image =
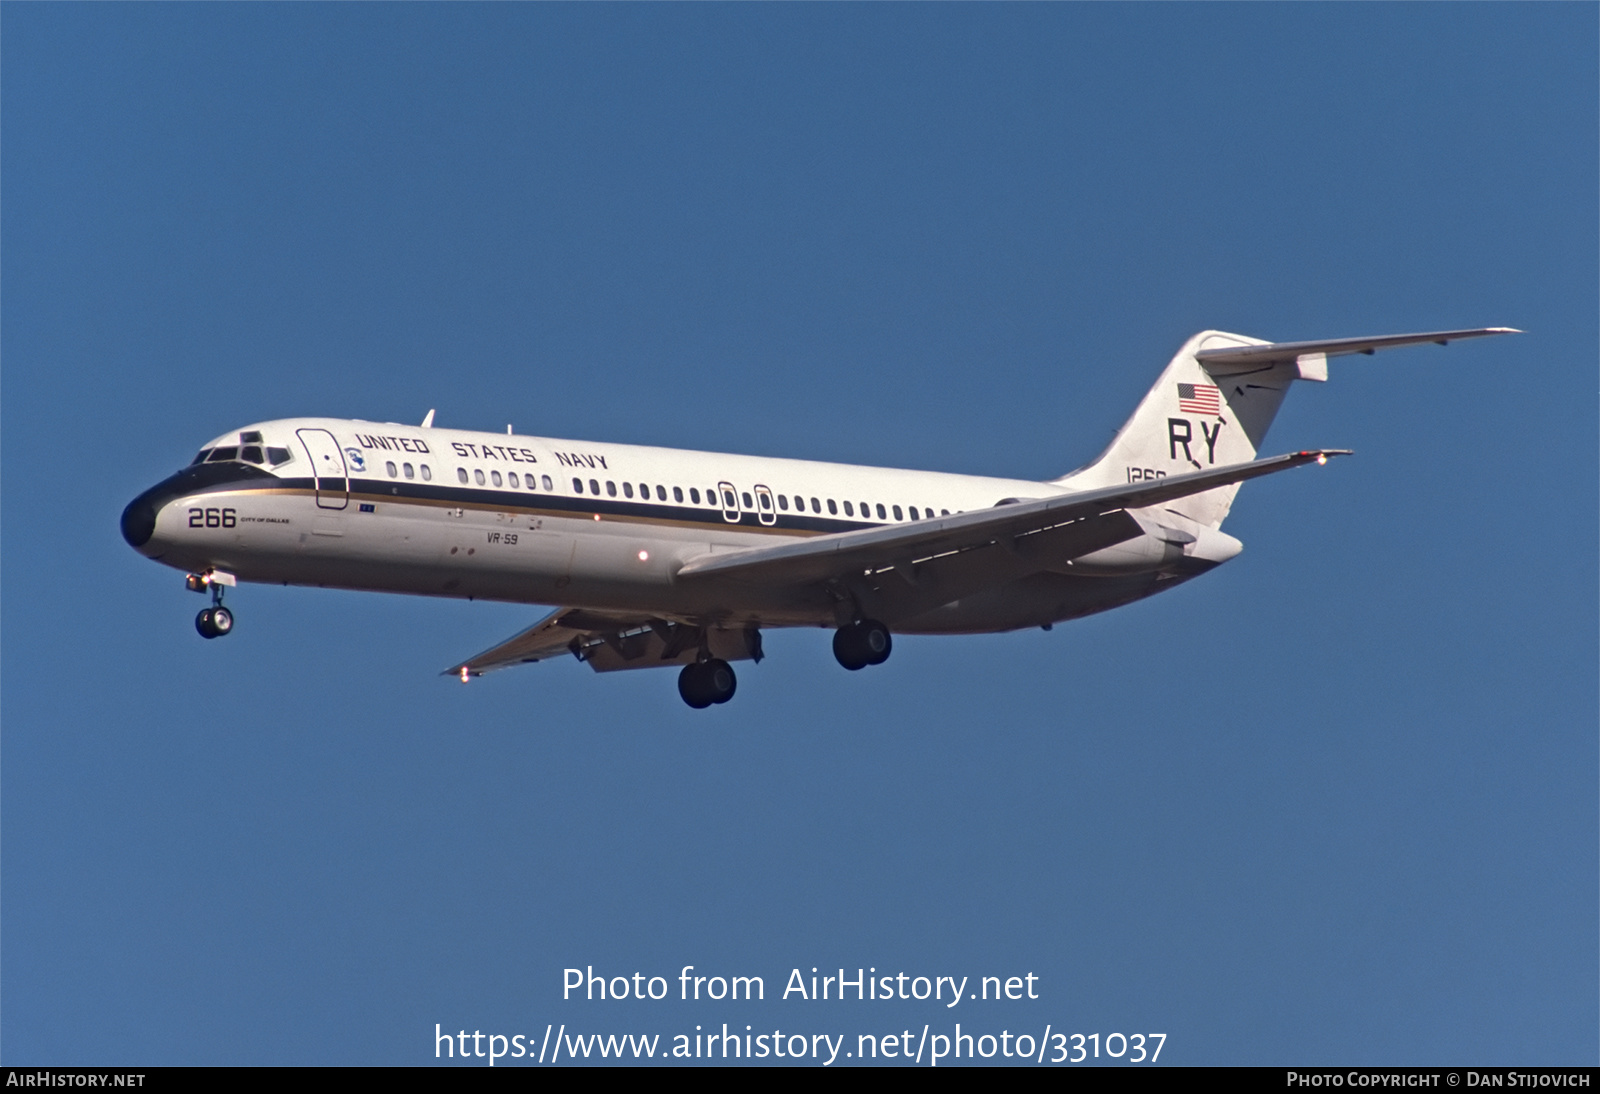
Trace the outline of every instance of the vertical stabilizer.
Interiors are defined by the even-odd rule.
[[[1271,345],[1258,338],[1207,330],[1188,339],[1098,460],[1056,481],[1073,489],[1092,489],[1254,460],[1292,380],[1326,378],[1325,361],[1269,360],[1248,371],[1214,376],[1195,355],[1204,351]],[[1240,486],[1233,484],[1174,501],[1168,508],[1212,529],[1221,526]]]

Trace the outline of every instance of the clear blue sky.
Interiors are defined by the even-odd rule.
[[[4,500],[1,1049],[6,1064],[431,1062],[434,1030],[692,1033],[695,1025],[856,1035],[962,1024],[966,1032],[1165,1032],[1171,1063],[1595,1063],[1597,1059],[1597,8],[1592,5],[611,5],[5,5],[0,15],[0,141]],[[1244,554],[1182,590],[1047,633],[900,641],[881,670],[840,671],[821,631],[774,633],[728,707],[688,711],[669,672],[598,677],[572,661],[515,669],[461,688],[437,672],[532,622],[541,608],[242,587],[234,637],[200,641],[180,576],[130,552],[116,531],[121,507],[217,433],[256,419],[317,414],[455,426],[1003,475],[1054,477],[1095,456],[1185,336],[1210,326],[1284,340],[1505,324],[1527,335],[1334,362],[1332,382],[1293,391],[1266,448],[1353,447],[1355,458],[1245,486],[1228,525]],[[779,1001],[792,967],[972,976],[1037,974],[1039,1000],[960,1006]],[[766,978],[763,1004],[562,1002],[563,967],[674,977],[685,966]]]

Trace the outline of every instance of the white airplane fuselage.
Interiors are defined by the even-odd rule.
[[[128,507],[123,534],[144,555],[185,572],[224,571],[242,581],[556,605],[630,612],[724,627],[836,626],[839,603],[822,588],[710,581],[687,588],[674,580],[679,565],[696,556],[990,508],[1003,501],[1065,494],[1059,484],[307,417],[257,423],[215,438],[203,448],[204,458],[148,491]],[[1044,625],[1125,604],[1232,557],[1237,542],[1212,532],[1213,557],[1168,550],[1158,559],[1083,565],[1083,574],[1030,572],[950,603],[928,604],[888,577],[875,615],[905,634],[990,632]],[[243,462],[237,455],[253,448],[260,462]],[[271,450],[290,457],[272,467]]]

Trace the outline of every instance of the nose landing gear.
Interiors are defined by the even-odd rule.
[[[231,612],[226,608],[219,605],[215,607],[203,609],[196,617],[196,629],[201,636],[210,639],[223,636],[231,633],[234,623]]]
[[[200,574],[190,574],[186,576],[185,587],[194,592],[210,591],[212,598],[212,606],[199,612],[195,621],[196,630],[203,638],[212,639],[232,633],[234,625],[232,613],[222,604],[224,587],[236,584],[235,576],[220,571],[210,570]]]
[[[731,666],[721,658],[687,664],[680,673],[678,684],[680,695],[690,708],[703,709],[714,704],[726,703],[733,697],[737,684],[736,677]]]
[[[833,642],[833,651],[838,662],[847,670],[856,671],[866,666],[880,664],[887,660],[892,650],[892,641],[888,629],[877,620],[864,619],[837,629]]]

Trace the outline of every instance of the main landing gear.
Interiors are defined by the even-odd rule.
[[[189,574],[186,578],[186,587],[191,591],[203,593],[209,589],[212,597],[212,606],[201,610],[196,617],[195,624],[198,634],[207,639],[212,639],[230,634],[235,626],[232,614],[222,603],[224,587],[235,583],[233,576],[216,571],[208,571],[203,574]]]
[[[887,628],[876,620],[864,619],[839,628],[833,638],[833,651],[838,662],[848,670],[855,671],[867,666],[880,664],[887,660],[892,650],[892,640]]]
[[[736,677],[732,668],[726,661],[719,659],[710,659],[685,665],[679,676],[678,687],[682,698],[691,708],[702,709],[714,704],[725,703],[733,697],[737,684]]]

